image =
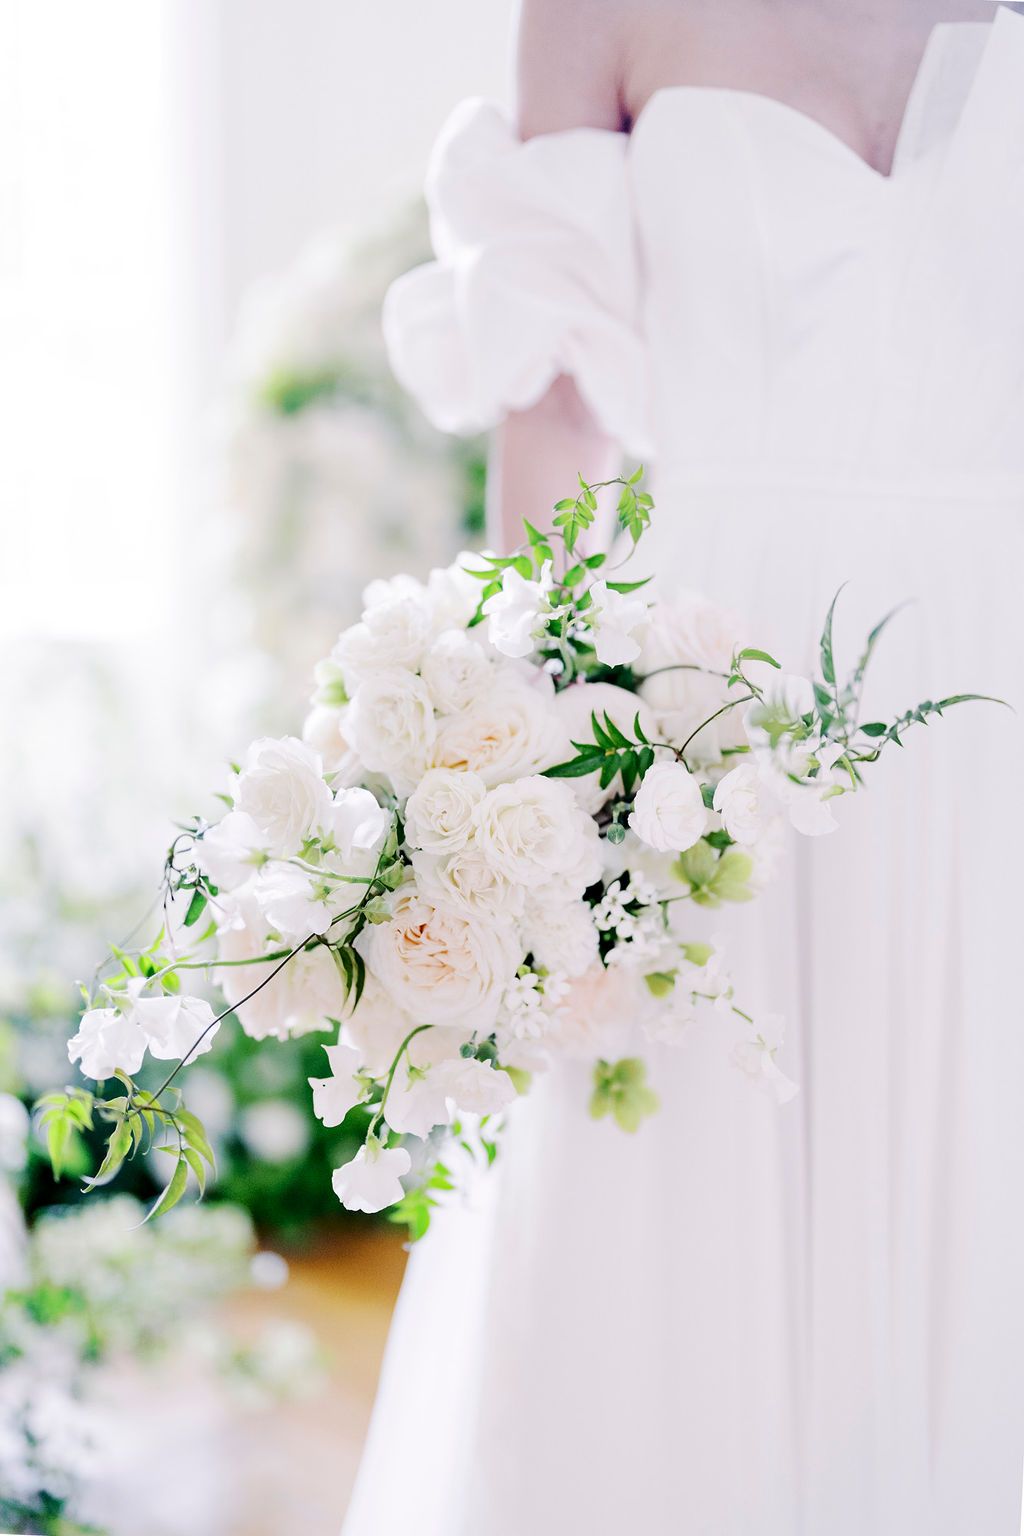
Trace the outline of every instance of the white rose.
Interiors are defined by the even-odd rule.
[[[407,802],[405,810],[405,836],[409,847],[440,855],[461,851],[471,840],[474,833],[476,808],[487,793],[483,780],[474,772],[437,768],[427,772]]]
[[[695,592],[683,591],[668,603],[659,603],[650,609],[648,622],[641,635],[641,650],[636,669],[646,677],[639,691],[656,716],[658,736],[679,746],[721,707],[728,696],[724,677],[710,674],[727,672],[733,652],[742,644],[739,621]],[[690,755],[706,763],[720,759],[722,747],[743,744],[742,722],[737,708],[702,729],[689,749]]]
[[[582,812],[574,827],[578,835],[574,838],[571,851],[567,843],[567,858],[565,864],[548,880],[541,893],[541,900],[549,905],[557,901],[568,903],[578,899],[586,889],[601,879],[605,867],[604,851],[609,845],[601,837],[597,822]]]
[[[418,594],[393,597],[365,610],[362,621],[342,633],[331,652],[331,659],[340,666],[350,693],[369,676],[379,671],[403,669],[415,672],[431,639],[432,627],[430,612],[424,597]]]
[[[687,663],[726,673],[734,651],[742,646],[742,627],[737,617],[709,600],[700,592],[684,589],[674,593],[670,600],[658,602],[649,609],[648,625],[642,637],[641,670],[647,672],[658,666]]]
[[[476,840],[480,849],[495,871],[508,881],[526,886],[545,880],[578,862],[585,818],[567,782],[532,775],[491,789],[476,810]]]
[[[426,607],[427,591],[422,582],[413,576],[403,573],[399,573],[390,577],[372,579],[362,591],[363,618],[368,611],[381,606],[389,606],[405,599]]]
[[[71,1062],[79,1061],[82,1074],[97,1081],[109,1078],[118,1068],[132,1075],[141,1067],[146,1051],[146,1037],[136,1021],[115,1008],[91,1009],[82,1016],[77,1033],[68,1043],[68,1055]]]
[[[464,630],[476,611],[482,588],[480,580],[469,574],[469,569],[479,568],[480,555],[470,551],[462,551],[450,566],[432,570],[428,576],[427,591],[435,628],[439,632],[446,629]]]
[[[168,996],[139,998],[134,1005],[134,1016],[145,1035],[150,1053],[155,1058],[169,1060],[193,1060],[211,1049],[220,1024],[214,1025],[215,1015],[207,1000],[193,997]]]
[[[727,773],[716,786],[712,807],[721,816],[724,829],[735,842],[745,845],[757,843],[775,807],[774,797],[767,791],[763,776],[756,764],[744,763]]]
[[[297,853],[304,840],[317,831],[332,798],[323,777],[321,761],[317,753],[296,738],[287,737],[282,739],[262,738],[249,747],[235,791],[236,808],[250,816],[266,839],[269,851],[277,858],[288,858]]]
[[[439,722],[437,741],[432,758],[433,765],[477,772],[488,787],[538,772],[559,760],[563,741],[553,704],[553,688],[539,671],[529,683],[507,673],[470,708]]]
[[[359,941],[365,948],[368,967],[397,1005],[419,1023],[454,1024],[469,1030],[492,1027],[503,992],[523,955],[510,925],[448,906],[433,905],[411,882],[396,892],[391,920],[366,930]]]
[[[707,815],[698,781],[680,762],[657,763],[645,774],[638,791],[628,820],[631,830],[648,846],[659,852],[681,852],[693,846],[702,837],[707,825]]]
[[[491,643],[502,655],[512,658],[523,658],[531,655],[552,611],[549,599],[551,587],[551,563],[545,562],[539,580],[531,580],[522,576],[514,566],[506,567],[501,577],[501,590],[484,601],[482,612],[488,617],[488,637]]]
[[[332,1187],[344,1207],[350,1210],[374,1213],[399,1202],[403,1197],[404,1191],[400,1181],[411,1170],[411,1159],[408,1151],[401,1147],[388,1149],[375,1139],[371,1139],[359,1151],[354,1159],[335,1170],[332,1176]]]
[[[221,960],[230,962],[252,960],[252,965],[227,965],[218,972],[218,981],[227,1001],[237,1009],[237,1016],[245,1033],[257,1040],[271,1036],[281,1039],[331,1027],[329,1019],[341,1017],[345,1007],[345,992],[332,956],[323,945],[296,955],[268,981],[277,962],[260,962],[259,958],[275,949],[270,940],[265,919],[252,888],[241,888],[226,905],[225,918],[218,931],[218,953]],[[247,1001],[241,1001],[257,987],[261,988]]]
[[[339,707],[316,706],[311,710],[303,725],[303,741],[320,755],[326,773],[331,775],[334,784],[354,782],[359,776],[359,765],[346,737],[343,723],[348,709]]]
[[[538,964],[549,971],[558,971],[569,977],[581,976],[598,958],[598,933],[592,918],[590,907],[579,900],[554,904],[540,904],[532,907],[522,927],[524,946]]]
[[[424,896],[436,905],[449,904],[483,917],[503,915],[507,920],[516,918],[522,910],[524,895],[522,887],[509,883],[488,860],[482,849],[474,845],[459,852],[439,857],[418,851],[412,854],[412,863],[417,883]]]
[[[488,687],[493,675],[492,665],[481,646],[464,631],[452,629],[441,634],[422,660],[421,675],[436,709],[443,714],[455,713],[472,705]]]
[[[409,672],[394,670],[373,674],[359,689],[345,721],[354,747],[366,769],[388,775],[397,793],[409,793],[429,764],[436,736],[435,718],[429,695],[421,680]]]
[[[606,581],[598,580],[589,587],[591,603],[583,616],[591,633],[598,660],[603,664],[611,667],[630,664],[640,656],[641,647],[635,635],[647,619],[648,605],[639,594],[623,594],[610,589]]]

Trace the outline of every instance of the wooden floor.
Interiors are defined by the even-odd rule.
[[[104,1394],[118,1440],[118,1464],[92,1517],[116,1536],[182,1536],[338,1536],[358,1465],[391,1314],[406,1261],[400,1234],[386,1230],[340,1235],[300,1258],[290,1258],[290,1278],[280,1290],[249,1293],[231,1303],[218,1323],[232,1339],[248,1340],[266,1323],[282,1320],[307,1324],[327,1357],[324,1379],[314,1396],[269,1407],[248,1407],[187,1355],[154,1371],[119,1368]]]

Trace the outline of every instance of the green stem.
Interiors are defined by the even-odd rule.
[[[396,1072],[402,1057],[406,1052],[412,1040],[420,1033],[435,1027],[431,1024],[422,1024],[413,1028],[401,1043],[388,1071],[382,1096],[381,1101],[367,1131],[367,1141],[373,1136],[383,1117],[384,1111]]]

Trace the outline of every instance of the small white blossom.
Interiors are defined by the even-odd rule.
[[[210,827],[195,844],[195,859],[199,867],[220,890],[230,890],[246,881],[268,858],[270,840],[250,815],[238,810],[229,812],[215,825]]]
[[[134,1006],[134,1016],[146,1039],[150,1053],[155,1059],[182,1060],[187,1054],[190,1061],[210,1050],[220,1024],[214,1025],[215,1014],[209,1003],[201,998],[167,995],[151,998],[139,997]]]
[[[611,589],[603,579],[594,582],[590,588],[591,606],[585,610],[583,618],[592,635],[598,660],[606,666],[627,665],[637,659],[642,648],[635,634],[647,621],[648,605],[639,594],[622,594]]]
[[[332,1185],[337,1196],[345,1208],[372,1214],[399,1202],[404,1192],[400,1181],[411,1169],[411,1156],[405,1148],[387,1148],[374,1138],[370,1138],[350,1162],[336,1169],[332,1177]]]
[[[332,1074],[326,1078],[308,1078],[312,1092],[314,1113],[326,1127],[337,1127],[363,1095],[363,1087],[358,1077],[360,1062],[359,1051],[343,1043],[324,1047]]]
[[[91,1009],[82,1016],[77,1033],[68,1043],[68,1055],[71,1062],[79,1061],[82,1074],[97,1081],[111,1077],[117,1068],[130,1074],[135,1072],[141,1067],[146,1051],[146,1037],[136,1020],[115,1008]]]
[[[777,1016],[769,1015],[749,1026],[742,1038],[732,1047],[731,1058],[733,1063],[761,1089],[782,1104],[792,1099],[799,1091],[797,1084],[787,1077],[776,1064],[775,1054],[782,1041],[782,1020]]]
[[[522,576],[514,566],[507,567],[502,574],[501,590],[484,601],[483,610],[488,619],[488,639],[501,654],[511,658],[526,658],[534,652],[536,642],[552,613],[549,597],[551,586],[551,562],[545,562],[539,580],[531,580]]]

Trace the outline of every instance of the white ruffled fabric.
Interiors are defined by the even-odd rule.
[[[436,260],[401,277],[388,294],[382,321],[394,372],[439,429],[462,434],[487,429],[508,412],[535,405],[558,375],[569,374],[602,427],[631,451],[644,455],[648,446],[646,349],[639,330],[636,243],[627,168],[627,135],[586,128],[521,143],[497,106],[477,99],[463,103],[451,116],[434,150],[426,188]]]

